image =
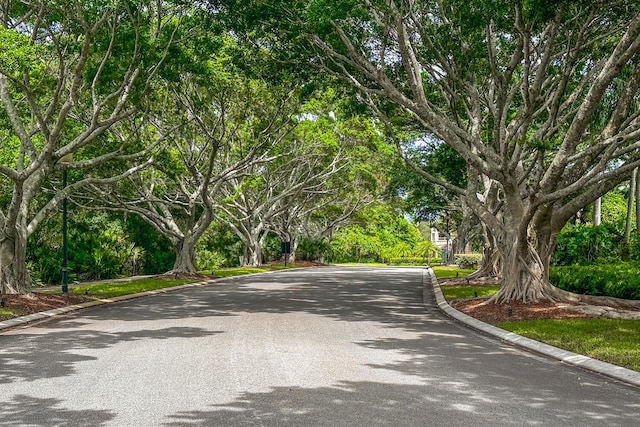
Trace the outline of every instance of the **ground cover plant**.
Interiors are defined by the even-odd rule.
[[[579,294],[608,296],[626,299],[640,299],[640,264],[636,262],[621,262],[614,264],[575,265],[551,267],[549,280],[556,286],[562,289]]]

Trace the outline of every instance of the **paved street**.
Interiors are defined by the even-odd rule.
[[[441,314],[431,300],[422,305],[422,269],[411,269],[328,267],[243,277],[208,285],[91,309],[0,334],[0,425],[119,426],[284,426],[495,426],[500,425],[637,426],[640,418],[640,390],[585,371],[515,349],[463,327]]]

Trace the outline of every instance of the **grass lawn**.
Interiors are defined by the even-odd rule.
[[[601,319],[568,319],[564,320],[546,320],[507,322],[498,324],[499,327],[517,334],[583,355],[638,371],[640,371],[640,321],[636,320]]]
[[[432,268],[437,279],[444,278],[464,277],[474,272],[476,270],[468,269],[461,269],[455,266],[433,266]]]
[[[156,279],[151,278],[125,282],[114,282],[89,285],[70,288],[69,292],[75,294],[88,294],[86,295],[102,298],[112,298],[132,294],[161,289],[197,282],[199,280],[193,279]]]
[[[640,320],[600,319],[571,319],[557,320],[549,319],[547,320],[528,320],[499,323],[498,327],[535,340],[560,348],[640,372]],[[480,286],[442,286],[441,290],[447,300],[472,298],[476,296],[481,297],[491,296],[500,290],[498,285],[484,285]],[[450,275],[441,277],[451,277],[450,272],[445,270],[445,274]]]
[[[126,282],[116,282],[95,284],[71,288],[70,292],[76,294],[85,294],[100,298],[110,298],[149,291],[178,286],[186,284],[198,282],[198,279],[159,279],[149,278]],[[284,269],[295,268],[295,266],[274,265],[265,267],[248,267],[219,269],[211,271],[203,271],[202,274],[213,275],[222,278]]]
[[[446,300],[459,299],[466,299],[470,298],[491,296],[498,292],[499,288],[498,285],[486,285],[481,286],[444,286],[440,288]]]
[[[221,278],[237,276],[257,273],[261,273],[271,271],[275,271],[287,269],[300,268],[294,264],[290,264],[286,266],[279,264],[275,264],[277,265],[273,265],[258,267],[247,267],[227,268],[212,270],[205,271],[201,271],[202,274],[211,274]]]
[[[340,263],[334,264],[332,265],[341,266],[345,266],[350,267],[348,266],[363,267],[386,267],[390,265],[383,263],[357,263],[353,262],[355,263]]]

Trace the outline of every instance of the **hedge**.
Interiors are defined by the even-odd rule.
[[[470,253],[468,254],[455,254],[454,256],[455,262],[459,268],[464,269],[470,269],[477,270],[482,260],[482,254],[478,253]]]
[[[594,265],[586,266],[571,266],[551,267],[549,276],[551,283],[560,288],[571,292],[588,295],[605,296],[627,299],[640,299],[640,263],[634,262],[625,262],[623,263]]]

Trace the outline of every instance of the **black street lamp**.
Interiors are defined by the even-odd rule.
[[[63,200],[63,222],[62,226],[63,242],[63,252],[62,275],[62,293],[66,295],[68,292],[68,270],[67,266],[68,258],[67,218],[67,198],[65,193]],[[60,163],[63,163],[63,186],[63,191],[67,186],[67,168],[66,164],[71,163],[72,159],[72,154],[68,154],[60,159]]]

